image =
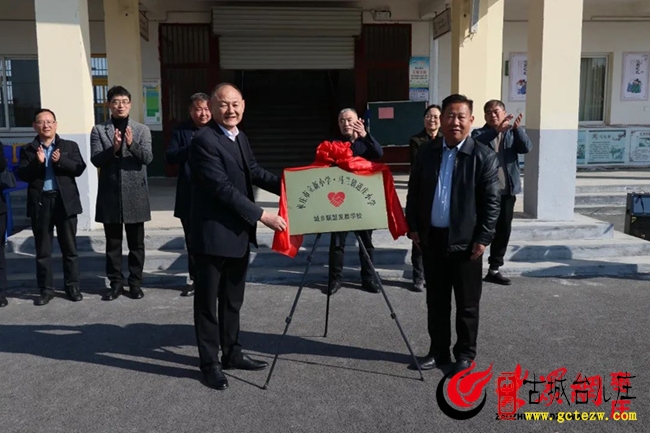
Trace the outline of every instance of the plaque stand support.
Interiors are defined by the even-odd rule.
[[[282,335],[278,343],[277,349],[267,378],[265,383],[262,389],[267,389],[277,362],[283,341],[287,333],[297,306],[298,301],[302,292],[307,275],[311,266],[314,253],[323,234],[318,232],[307,260],[307,264],[304,272],[295,298],[289,314],[285,320],[286,324]],[[359,235],[355,233],[358,243],[363,255],[371,265],[372,272],[375,280],[380,287],[380,291],[384,298],[389,309],[391,318],[394,320],[407,347],[412,357],[420,375],[420,380],[425,381],[418,361],[405,334],[394,310],[387,296],[380,278]],[[328,287],[324,338],[327,337],[329,317],[330,301],[331,294],[330,287]]]

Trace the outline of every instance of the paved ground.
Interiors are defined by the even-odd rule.
[[[224,392],[214,391],[201,384],[192,323],[192,299],[181,298],[174,289],[147,289],[145,299],[136,301],[123,297],[111,303],[101,302],[97,293],[87,293],[84,302],[76,304],[58,297],[45,307],[34,307],[30,295],[17,295],[0,314],[0,432],[28,432],[378,432],[471,432],[650,431],[649,323],[650,281],[631,279],[516,279],[513,287],[484,286],[479,344],[478,369],[484,370],[493,362],[494,376],[487,388],[487,404],[479,415],[462,423],[444,416],[436,404],[435,388],[442,375],[439,371],[425,372],[426,381],[419,381],[417,373],[406,369],[410,357],[382,297],[348,287],[333,297],[329,336],[322,339],[326,299],[315,286],[304,290],[269,389],[261,390],[267,372],[234,372],[229,375],[231,388]],[[570,383],[578,373],[604,376],[606,398],[613,397],[608,373],[629,370],[635,377],[631,381],[632,410],[637,412],[638,422],[604,422],[496,421],[496,378],[500,372],[513,370],[517,363],[537,376],[565,366]],[[297,288],[249,284],[244,306],[241,339],[250,353],[271,361]],[[424,296],[387,282],[387,293],[417,354],[428,350]],[[582,406],[577,410],[609,412],[610,403]],[[576,405],[552,405],[547,411],[576,410]],[[527,405],[528,410],[543,411],[540,407]]]

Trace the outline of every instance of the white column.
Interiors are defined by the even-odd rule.
[[[108,70],[108,87],[120,85],[124,87],[132,94],[132,105],[130,115],[132,119],[142,123],[144,119],[143,104],[142,69],[139,11],[139,0],[104,0],[105,33]]]
[[[77,142],[87,167],[84,173],[77,181],[84,213],[78,216],[78,230],[91,230],[97,225],[94,223],[97,192],[97,173],[90,161],[90,133],[94,123],[93,100],[90,60],[90,45],[87,0],[35,0],[35,13],[38,53],[41,106],[53,110],[57,117],[58,133],[61,137]]]
[[[526,121],[527,132],[533,143],[533,149],[525,158],[524,212],[538,219],[560,221],[573,219],[575,198],[577,135],[579,106],[580,67],[582,32],[583,0],[530,0],[529,4]]]

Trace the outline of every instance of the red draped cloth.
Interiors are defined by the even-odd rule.
[[[317,147],[315,161],[309,166],[286,169],[286,171],[295,171],[326,167],[335,165],[344,170],[359,175],[368,175],[382,171],[386,205],[387,218],[390,233],[395,240],[408,232],[408,226],[395,188],[392,174],[386,165],[372,162],[360,157],[354,157],[349,142],[333,141],[335,142],[324,141]],[[294,258],[303,242],[303,235],[290,235],[290,222],[288,216],[285,180],[284,173],[281,180],[281,190],[279,210],[279,215],[287,221],[287,229],[282,232],[275,232],[272,248],[275,251]]]

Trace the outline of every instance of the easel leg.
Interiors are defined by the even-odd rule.
[[[416,365],[420,375],[420,379],[424,380],[423,374],[418,361],[406,336],[403,330],[395,312],[387,296],[382,284],[381,279],[374,265],[370,259],[368,252],[359,235],[355,233],[359,246],[364,256],[370,264],[374,277],[380,288],[380,290],[386,302],[391,314],[391,318],[395,321],[398,328]]]
[[[331,289],[331,285],[330,287],[328,283],[327,297],[326,310],[326,312],[325,329],[323,337],[325,338],[327,337],[328,329],[329,315],[330,307]]]
[[[302,291],[307,275],[312,263],[313,256],[322,235],[320,232],[316,237],[313,245],[307,260],[307,264],[304,272],[295,298],[289,315],[285,320],[286,323],[284,331],[278,343],[277,349],[266,381],[263,387],[266,391],[272,375],[277,361],[283,340],[287,333],[297,306],[298,301]]]

